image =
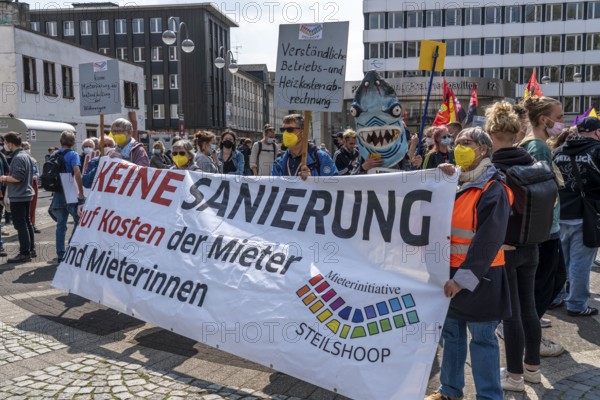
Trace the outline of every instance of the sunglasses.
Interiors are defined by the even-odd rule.
[[[172,154],[175,156],[179,155],[180,156],[186,156],[188,155],[187,152],[183,151],[179,152],[173,152]]]
[[[292,131],[303,130],[303,128],[291,127],[280,127],[279,130],[282,134],[283,133],[286,131]]]

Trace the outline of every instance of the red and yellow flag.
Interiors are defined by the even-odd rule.
[[[456,105],[456,97],[444,78],[443,83],[444,84],[443,91],[443,101],[439,111],[434,120],[433,126],[445,125],[459,120],[458,115],[458,111]]]
[[[543,94],[539,84],[536,77],[536,69],[534,68],[531,76],[525,89],[524,96],[525,99],[529,97],[534,95],[539,96],[543,96]]]

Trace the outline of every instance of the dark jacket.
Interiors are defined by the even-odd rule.
[[[333,160],[337,168],[340,175],[349,175],[357,173],[356,171],[360,166],[360,154],[356,147],[352,153],[345,146],[341,146],[334,154]]]
[[[510,213],[510,205],[505,187],[500,182],[495,182],[486,190],[482,193],[476,206],[477,224],[474,236],[465,260],[458,268],[451,268],[450,277],[455,279],[463,288],[451,301],[448,316],[455,319],[477,322],[506,319],[511,316],[510,295],[509,286],[505,266],[489,267],[502,245],[505,237],[507,224]],[[457,199],[471,188],[483,189],[490,180],[503,181],[503,176],[491,165],[480,177],[473,182],[464,185],[456,195]],[[476,283],[472,287],[469,283]]]
[[[565,144],[556,150],[554,154],[554,161],[562,173],[565,183],[565,188],[559,191],[560,203],[560,219],[565,220],[582,219],[582,200],[579,187],[575,176],[572,171],[570,157],[574,156],[584,186],[583,190],[587,198],[594,200],[600,200],[600,141],[590,138],[577,137],[568,140]]]
[[[455,161],[453,151],[449,149],[448,153],[442,153],[438,151],[432,151],[427,154],[424,159],[422,169],[427,169],[436,168],[440,165],[444,163],[456,164]]]

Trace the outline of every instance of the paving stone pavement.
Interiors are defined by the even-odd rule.
[[[46,195],[38,205],[37,224],[43,233],[37,235],[38,257],[34,262],[15,266],[0,263],[0,399],[218,399],[244,400],[259,399],[292,400],[344,400],[340,395],[156,327],[83,298],[52,288],[51,282],[57,267],[46,262],[55,256],[53,247],[54,225],[46,212],[49,199]],[[559,357],[542,359],[542,384],[526,385],[526,392],[504,392],[506,400],[565,399],[600,400],[600,317],[584,318],[569,317],[563,308],[548,313],[553,327],[543,330],[544,336],[563,345],[567,351]],[[591,279],[592,298],[589,304],[599,308],[600,266],[594,266]],[[438,351],[430,377],[428,394],[439,386],[439,368],[442,351]],[[467,362],[465,399],[475,399],[475,393],[470,366]],[[8,228],[10,235],[3,238],[8,252],[17,250],[14,229]],[[381,399],[374,394],[373,399]]]

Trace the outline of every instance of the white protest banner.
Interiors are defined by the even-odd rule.
[[[280,25],[275,84],[275,109],[334,112],[341,112],[343,102],[349,22],[332,22],[327,23]]]
[[[69,173],[60,173],[61,184],[66,201],[67,205],[68,204],[78,203],[78,187],[73,174]]]
[[[444,177],[437,169],[354,177],[309,178],[306,182],[294,178],[250,177],[146,168],[104,157],[72,242],[56,274],[53,285],[170,330],[355,399],[414,399],[423,397],[449,302],[443,294],[443,286],[449,277],[449,241],[451,213],[455,195],[456,177]]]

